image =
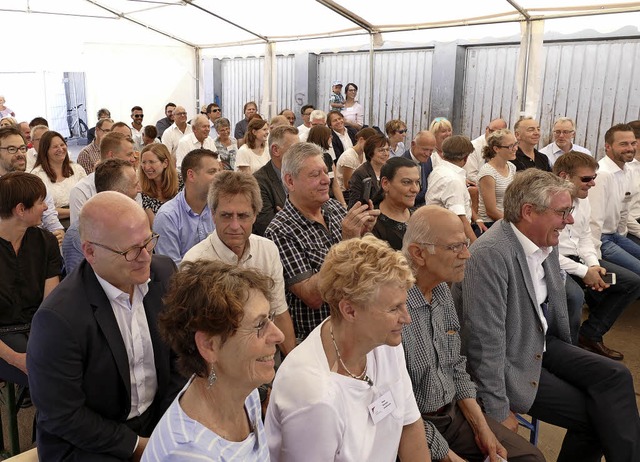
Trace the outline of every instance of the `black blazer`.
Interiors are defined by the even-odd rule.
[[[416,197],[415,203],[415,207],[424,206],[426,202],[425,198],[428,186],[428,176],[433,170],[432,161],[430,156],[427,162],[421,163],[417,162],[421,167],[421,185],[420,190]],[[413,160],[411,156],[410,150],[406,150],[402,156],[409,159]]]
[[[361,197],[363,190],[363,180],[369,176],[371,179],[371,198],[373,199],[380,189],[379,181],[369,161],[366,161],[354,171],[349,182],[350,190],[348,208],[350,209]]]
[[[85,259],[72,273],[65,278],[42,304],[34,316],[27,351],[27,359],[31,397],[37,409],[37,443],[40,460],[92,460],[100,455],[113,457],[113,460],[128,460],[133,452],[138,435],[125,424],[131,405],[130,377],[127,354],[113,310],[90,265]],[[152,415],[150,428],[143,429],[141,436],[149,435],[180,389],[187,381],[179,375],[175,366],[175,356],[159,336],[156,320],[164,306],[162,302],[170,277],[176,270],[174,263],[167,257],[155,254],[152,259],[149,289],[143,301],[153,346],[158,386],[156,397],[150,409]]]
[[[286,200],[286,194],[283,183],[276,173],[271,160],[253,174],[259,184],[263,205],[262,209],[259,213],[253,227],[253,233],[264,237],[264,232],[271,221],[277,212],[277,207],[283,208]]]
[[[336,163],[339,158],[341,154],[345,151],[345,149],[340,138],[336,132],[332,130],[332,145],[335,155]],[[357,134],[356,130],[350,127],[345,127],[348,135],[351,140],[353,145],[357,144],[356,143],[355,135]]]

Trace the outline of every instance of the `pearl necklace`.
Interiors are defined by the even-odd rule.
[[[349,376],[357,380],[361,380],[367,382],[369,386],[373,386],[373,382],[366,373],[367,369],[366,363],[363,371],[360,375],[356,375],[350,372],[343,361],[336,342],[334,337],[332,325],[330,327],[330,334],[332,341],[334,347],[339,361],[344,370],[348,373]]]

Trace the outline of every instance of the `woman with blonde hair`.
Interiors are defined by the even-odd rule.
[[[284,361],[274,382],[265,423],[272,461],[382,461],[395,462],[397,456],[402,461],[430,461],[423,422],[415,401],[401,343],[403,326],[411,321],[406,305],[407,289],[413,284],[414,278],[405,258],[382,241],[371,235],[339,242],[329,250],[319,274],[318,287],[323,299],[330,305],[330,317],[323,321]]]
[[[142,195],[142,201],[144,210],[148,217],[151,228],[152,227],[155,216],[161,206],[176,195],[180,189],[180,184],[177,172],[171,163],[171,156],[168,149],[164,144],[158,143],[153,143],[144,147],[141,153],[141,158],[139,174],[139,178]]]
[[[436,139],[436,145],[435,149],[437,156],[431,156],[432,162],[434,169],[442,160],[443,154],[442,145],[444,140],[452,136],[452,125],[450,121],[443,117],[436,117],[431,123],[429,129]]]

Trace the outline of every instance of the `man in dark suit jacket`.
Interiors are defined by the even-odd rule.
[[[344,145],[338,133],[334,128],[336,126],[338,131],[344,130],[343,136],[346,134],[351,141],[353,147],[357,141],[355,136],[357,132],[354,128],[350,127],[344,125],[344,118],[340,112],[333,109],[327,116],[327,126],[332,129],[332,145],[335,156],[335,161],[337,162],[340,156],[345,150],[352,146],[344,146]]]
[[[463,281],[452,286],[462,324],[462,339],[471,375],[478,387],[478,396],[487,414],[515,431],[518,425],[513,413],[527,413],[544,421],[568,429],[557,461],[599,462],[603,454],[608,461],[640,460],[640,423],[631,374],[623,364],[581,349],[571,344],[565,291],[559,264],[557,246],[561,229],[573,223],[571,194],[573,186],[549,172],[529,168],[517,174],[505,193],[504,204],[504,220],[499,220],[472,245]]]
[[[253,226],[253,233],[262,236],[267,227],[277,212],[282,209],[286,200],[286,194],[280,173],[283,156],[293,144],[299,142],[298,129],[290,126],[277,126],[269,133],[269,148],[271,159],[268,163],[253,174],[258,182],[260,188],[263,206]]]
[[[138,460],[154,427],[185,381],[177,372],[172,353],[159,337],[156,319],[163,307],[162,299],[175,266],[168,257],[150,255],[159,237],[151,233],[146,215],[136,202],[120,193],[110,191],[97,194],[84,205],[80,217],[80,231],[85,259],[42,304],[34,317],[27,352],[27,365],[32,399],[37,409],[37,443],[40,460],[73,461],[115,461]]]
[[[404,152],[403,157],[411,159],[420,165],[421,175],[421,187],[415,201],[416,208],[425,204],[425,200],[428,184],[428,177],[433,169],[431,158],[431,154],[435,150],[436,142],[434,135],[429,130],[421,130],[414,138],[411,142],[411,148]]]

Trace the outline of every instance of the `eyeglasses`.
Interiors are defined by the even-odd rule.
[[[107,133],[111,132],[111,129],[105,129],[98,127],[98,129],[105,133]]]
[[[401,130],[397,130],[396,133],[403,134],[408,132],[408,130],[407,129],[403,129]]]
[[[562,216],[562,220],[565,221],[569,215],[573,213],[575,206],[571,206],[570,208],[564,209],[554,209],[550,207],[542,205],[537,205],[540,207],[544,209],[549,209],[558,214]]]
[[[14,146],[2,147],[0,147],[0,150],[6,150],[10,154],[16,154],[19,150],[21,153],[25,153],[28,151],[28,147],[26,145],[22,145],[18,147]]]
[[[174,112],[173,115],[178,116],[186,116],[187,114],[187,112]]]
[[[579,177],[580,181],[583,183],[588,183],[596,179],[597,178],[597,174],[592,175],[594,176],[583,176]]]
[[[123,256],[127,262],[132,262],[136,260],[140,255],[143,249],[147,250],[148,253],[151,254],[157,243],[160,235],[154,232],[148,240],[144,242],[142,246],[133,246],[123,251],[119,251],[102,244],[90,241],[86,241],[89,243],[110,251],[116,254]]]
[[[449,244],[440,244],[424,242],[418,242],[417,244],[421,245],[425,245],[441,247],[453,252],[453,253],[457,254],[461,253],[464,249],[468,249],[470,243],[470,239],[466,237],[465,241],[457,243]]]
[[[270,312],[268,316],[261,321],[260,322],[256,327],[255,325],[256,333],[258,338],[263,338],[265,334],[266,328],[270,322],[274,322],[276,316],[275,312]]]
[[[514,143],[509,145],[497,145],[497,147],[511,150],[516,149],[518,148],[519,144],[519,142]]]
[[[221,109],[219,108],[214,108],[210,111],[213,112],[221,112]]]
[[[135,118],[142,118],[145,116],[142,114],[136,114],[132,116]]]
[[[566,136],[570,135],[574,133],[574,130],[556,130],[552,133],[557,136],[563,135]]]

